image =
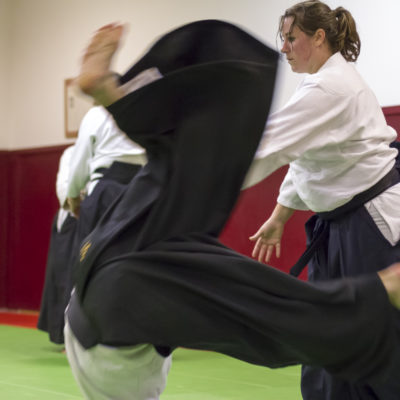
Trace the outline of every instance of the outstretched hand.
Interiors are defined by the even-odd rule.
[[[112,59],[119,46],[125,27],[120,24],[113,23],[104,26],[96,31],[84,53],[82,59],[80,73],[76,80],[79,87],[83,92],[93,97],[97,103],[106,106],[113,103],[124,95],[120,92],[113,73],[110,68]]]
[[[252,241],[256,242],[252,253],[252,257],[257,258],[261,262],[269,262],[274,251],[275,250],[276,257],[279,258],[281,250],[281,239],[283,232],[284,227],[284,223],[270,219],[268,219],[259,229],[254,235],[249,238]]]

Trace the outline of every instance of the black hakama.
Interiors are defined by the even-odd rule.
[[[354,277],[363,274],[373,273],[394,263],[400,261],[400,244],[393,246],[383,235],[364,206],[360,205],[350,212],[332,220],[321,219],[317,214],[309,220],[305,226],[309,243],[326,226],[325,240],[316,250],[308,265],[309,281],[326,281],[332,279],[346,277]],[[334,400],[338,399],[361,400],[395,400],[400,398],[400,349],[398,343],[393,349],[393,357],[395,365],[384,383],[379,385],[359,384],[338,378],[322,368],[304,366],[302,372],[302,393],[305,400]],[[398,316],[396,321],[398,336],[400,332],[400,314],[397,310],[393,312]],[[397,172],[394,171],[393,183],[398,182]]]
[[[110,167],[97,170],[103,174],[99,179],[91,194],[85,197],[81,204],[78,225],[78,240],[79,244],[94,228],[101,217],[112,203],[116,201],[121,194],[125,189],[127,185],[133,178],[142,166],[137,164],[132,164],[115,161]]]
[[[52,224],[50,241],[46,266],[46,273],[37,328],[41,330],[47,332],[51,341],[57,344],[64,344],[63,328],[64,330],[65,309],[68,304],[73,286],[72,261],[73,250],[76,246],[77,219],[69,214],[58,232],[57,225],[58,214],[57,212]]]

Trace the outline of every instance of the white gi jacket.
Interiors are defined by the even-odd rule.
[[[105,108],[101,106],[97,106],[90,109],[84,117],[81,123],[74,151],[71,160],[68,190],[68,197],[77,198],[90,180],[88,188],[88,195],[93,189],[97,179],[103,175],[94,173],[99,168],[109,167],[115,161],[143,165],[146,161],[145,150],[131,140],[121,131],[120,131],[112,117]]]
[[[289,164],[289,170],[281,186],[278,203],[290,208],[320,212],[332,210],[346,203],[356,195],[372,186],[390,171],[393,166],[397,151],[389,147],[390,143],[396,139],[396,131],[387,125],[381,108],[374,94],[360,76],[353,64],[347,62],[340,53],[334,53],[316,74],[307,75],[287,104],[280,110],[270,115],[252,166],[246,178],[245,187],[255,184],[283,165]],[[385,237],[394,244],[400,237],[400,219],[395,217],[394,211],[400,209],[400,185],[396,185],[365,205],[378,225],[386,225],[387,231]]]
[[[68,197],[74,198],[79,196],[81,191],[85,189],[87,184],[87,195],[92,192],[97,181],[102,175],[94,171],[99,168],[109,167],[114,161],[118,161],[126,163],[144,165],[147,161],[145,151],[141,146],[129,139],[127,135],[120,130],[116,124],[113,118],[105,108],[101,106],[96,106],[89,110],[82,120],[79,131],[74,151],[71,157],[68,192],[67,190]],[[162,77],[162,76],[156,68],[151,68],[144,71],[133,79],[121,87],[125,93],[129,93],[138,89]]]

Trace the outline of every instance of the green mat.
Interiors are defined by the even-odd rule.
[[[160,400],[301,400],[299,385],[300,367],[293,367],[275,370],[250,365],[217,353],[179,349],[174,352],[173,362],[166,389]],[[0,400],[79,400],[83,399],[70,371],[66,357],[61,351],[62,347],[51,344],[46,334],[38,330],[0,325]]]

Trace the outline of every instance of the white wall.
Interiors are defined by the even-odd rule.
[[[328,0],[327,3],[333,8],[338,6],[342,6],[348,9],[353,15],[357,23],[357,27],[361,40],[361,53],[357,62],[357,66],[359,71],[375,93],[381,105],[386,106],[400,105],[400,54],[397,36],[397,32],[399,24],[400,6],[400,0]]]
[[[8,0],[0,0],[0,128],[0,148],[7,148],[10,136],[9,123],[8,125],[9,120],[8,116],[9,112],[9,101],[8,96],[9,92],[8,87],[9,75],[10,71],[9,66],[9,46],[10,40],[9,35],[10,27],[8,15],[9,15],[9,5]]]
[[[238,24],[268,43],[275,47],[278,18],[284,10],[296,1],[288,0],[112,0],[0,0],[0,90],[2,95],[0,102],[0,119],[2,126],[0,133],[0,149],[14,149],[56,145],[70,142],[64,136],[64,116],[63,87],[64,79],[72,77],[77,73],[81,53],[93,31],[104,24],[115,21],[129,23],[129,30],[125,37],[123,46],[117,55],[114,69],[122,73],[141,55],[157,36],[184,23],[205,18],[218,18]],[[395,28],[400,9],[400,2],[396,0],[381,0],[378,8],[372,0],[332,0],[327,2],[332,6],[343,5],[353,13],[358,23],[363,45],[359,65],[360,70],[376,92],[381,105],[400,105],[400,92],[393,91],[394,80],[398,80],[400,55],[392,43],[396,35]],[[275,102],[275,108],[285,102],[301,77],[292,73],[283,62]]]

